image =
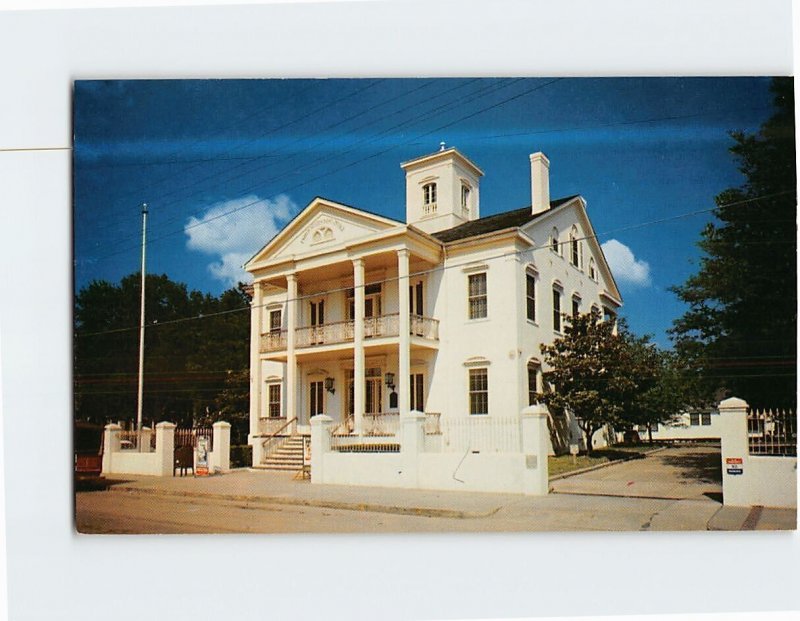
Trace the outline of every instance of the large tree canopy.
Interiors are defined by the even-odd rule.
[[[249,300],[242,287],[225,291],[218,297],[187,289],[184,284],[173,282],[165,275],[148,275],[146,285],[145,373],[143,418],[147,423],[168,420],[181,424],[208,422],[220,417],[219,412],[224,409],[224,418],[234,425],[233,434],[237,437],[242,419],[246,428],[247,410],[234,412],[229,403],[241,404],[241,399],[232,399],[232,394],[238,391],[246,395],[249,389],[247,377],[250,315],[247,311]],[[99,422],[136,419],[139,340],[140,275],[136,273],[123,278],[118,285],[102,281],[94,281],[81,290],[75,297],[74,384],[74,408],[76,420]]]
[[[755,136],[733,131],[731,150],[746,180],[741,187],[726,190],[716,197],[715,222],[708,224],[702,232],[699,246],[703,252],[698,272],[674,290],[689,307],[686,313],[674,322],[672,337],[678,352],[691,361],[702,379],[708,396],[735,395],[757,406],[796,406],[796,184],[793,79],[777,78],[772,83],[776,111]]]

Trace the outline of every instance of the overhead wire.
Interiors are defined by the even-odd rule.
[[[695,210],[672,216],[612,229],[591,235],[576,237],[576,241],[598,240],[599,237],[637,229],[647,226],[658,225],[714,211],[719,208],[737,206],[768,198],[796,193],[788,190],[783,192],[779,192],[737,201],[701,210]],[[146,326],[149,328],[220,316],[267,306],[268,302],[261,305],[250,305],[239,308],[157,322]],[[550,250],[550,245],[539,246],[486,257],[485,261],[507,258],[522,255],[530,255],[537,251]],[[355,287],[345,286],[298,296],[284,301],[297,302],[327,294],[351,290]],[[138,330],[139,326],[126,327],[87,333],[76,332],[76,336],[84,337]],[[410,273],[409,278],[433,273],[463,266],[452,264],[450,265],[438,265],[431,268]],[[399,275],[364,284],[363,287],[376,284],[386,284],[400,280]],[[559,242],[559,246],[565,247],[572,242],[568,241]]]

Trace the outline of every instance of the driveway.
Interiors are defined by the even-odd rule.
[[[683,446],[670,448],[636,459],[552,482],[554,493],[682,500],[712,499],[721,502],[722,492],[720,448],[711,446]]]

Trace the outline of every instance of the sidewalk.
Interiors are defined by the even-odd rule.
[[[392,488],[313,485],[291,473],[240,469],[227,474],[208,477],[117,477],[121,482],[109,487],[111,493],[142,494],[277,505],[292,505],[465,520],[498,520],[533,531],[600,530],[618,531],[623,530],[790,530],[796,528],[796,512],[789,510],[764,508],[754,513],[749,508],[725,507],[710,499],[663,499],[572,494],[551,494],[545,497],[482,493],[418,490]]]

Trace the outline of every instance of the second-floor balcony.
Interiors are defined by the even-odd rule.
[[[355,324],[353,320],[316,325],[297,328],[295,332],[295,347],[300,348],[354,342]],[[364,318],[364,340],[370,339],[399,336],[399,314],[390,314]],[[411,314],[409,331],[410,335],[430,340],[438,340],[438,320],[420,315]],[[287,349],[287,330],[275,330],[261,335],[260,352],[268,352],[281,351]]]

